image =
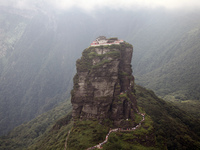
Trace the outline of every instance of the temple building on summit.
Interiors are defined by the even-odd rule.
[[[118,40],[118,38],[112,38],[106,39],[106,37],[104,36],[98,36],[100,37],[96,38],[96,40],[91,43],[91,46],[95,46],[106,45],[119,44],[125,42],[122,40]]]

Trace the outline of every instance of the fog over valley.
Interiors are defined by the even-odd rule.
[[[99,74],[91,71],[105,63],[111,64],[106,54],[101,56],[94,53],[89,45],[100,36],[104,36],[113,42],[112,38],[121,40],[133,46],[133,52],[128,73],[120,67],[119,75],[121,95],[117,97],[125,102],[116,102],[110,109],[121,104],[131,112],[134,111],[134,116],[129,117],[135,121],[130,132],[134,132],[136,137],[143,137],[143,132],[148,135],[146,140],[155,139],[149,147],[159,148],[163,146],[167,149],[187,149],[188,145],[195,148],[199,146],[200,135],[198,126],[200,114],[199,110],[200,102],[200,59],[200,1],[194,0],[139,0],[73,0],[17,0],[0,0],[0,136],[7,136],[0,138],[0,149],[33,149],[42,148],[40,141],[45,143],[43,149],[50,149],[49,145],[61,148],[59,144],[64,145],[67,137],[71,143],[67,143],[70,149],[80,148],[82,143],[85,149],[106,141],[104,149],[112,149],[117,147],[131,149],[135,148],[133,142],[137,141],[145,146],[143,139],[131,140],[133,145],[126,144],[129,132],[119,138],[119,132],[108,134],[114,131],[116,123],[112,126],[108,126],[110,120],[105,122],[99,124],[94,122],[77,123],[77,127],[72,130],[71,113],[72,108],[71,97],[77,81],[76,75],[79,63],[86,64],[90,67],[89,62],[96,56],[102,63],[89,69],[87,79],[94,77]],[[125,81],[129,82],[128,78],[132,69],[134,88],[130,93],[135,94],[134,98],[125,94]],[[109,57],[122,59],[127,54],[110,51]],[[92,133],[98,138],[89,141],[79,141],[77,145],[75,141],[89,138]],[[131,108],[128,99],[134,100],[138,107]],[[57,137],[56,133],[60,135],[56,144],[49,140],[53,137]],[[140,122],[144,129],[140,133],[136,127]],[[84,114],[85,107],[81,106],[83,110],[82,116],[87,118],[88,114]],[[85,80],[84,83],[89,85],[92,80]],[[119,118],[124,115],[129,113],[124,110]],[[88,126],[91,130],[85,130],[83,126]],[[152,133],[153,129],[156,130],[154,139]],[[115,85],[113,80],[110,85],[117,86],[117,80]],[[123,79],[122,75],[127,76],[127,80]],[[94,88],[86,88],[95,90],[100,85]],[[112,49],[113,47],[106,46],[105,48]],[[129,120],[125,117],[123,123]],[[67,136],[72,131],[73,136]],[[98,125],[105,124],[105,128]],[[106,140],[106,134],[110,137]],[[78,95],[75,100],[79,101]],[[114,139],[111,143],[109,139]],[[110,128],[114,129],[109,132]]]

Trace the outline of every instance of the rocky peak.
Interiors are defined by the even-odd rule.
[[[131,126],[130,120],[134,123],[134,114],[137,110],[137,107],[134,90],[134,78],[132,75],[131,63],[133,48],[131,44],[124,42],[118,44],[91,46],[84,50],[80,59],[78,59],[76,63],[77,71],[76,75],[74,77],[74,85],[73,89],[71,93],[72,96],[71,101],[73,106],[73,110],[72,115],[74,119],[97,119],[101,121],[104,119],[108,119],[112,120],[115,126]]]

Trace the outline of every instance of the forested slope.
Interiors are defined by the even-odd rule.
[[[51,110],[47,112],[40,115],[34,119],[17,127],[14,129],[6,136],[0,138],[0,150],[6,149],[13,150],[18,150],[27,149],[27,147],[37,142],[38,142],[52,129],[57,121],[67,115],[71,110],[71,105],[69,101],[68,102],[64,102],[58,106]],[[59,127],[58,125],[58,127],[56,126],[58,129]],[[66,122],[66,117],[65,120]],[[62,121],[61,124],[62,126]]]
[[[6,50],[7,55],[2,56],[0,60],[1,64],[1,69],[0,84],[1,82],[0,93],[0,134],[4,134],[15,126],[19,125],[25,121],[29,121],[38,115],[51,109],[58,105],[58,103],[62,102],[68,98],[71,90],[71,84],[73,75],[75,71],[75,57],[79,49],[83,50],[88,42],[84,42],[81,37],[75,37],[79,33],[86,34],[86,30],[82,30],[81,26],[77,26],[76,33],[72,32],[76,27],[71,25],[76,23],[73,23],[68,16],[62,16],[57,20],[51,16],[38,12],[30,17],[32,18],[27,18],[25,27],[18,32],[22,32],[21,36],[17,40],[10,44]],[[12,31],[11,24],[17,25],[16,21],[11,19],[6,21],[10,28],[6,29],[2,29],[8,37],[8,31],[15,35],[16,30]],[[13,16],[23,19],[19,20],[19,24],[22,24],[24,17],[20,15]],[[6,15],[14,15],[9,12],[5,12]],[[13,46],[12,52],[9,50],[9,46]],[[79,40],[79,45],[75,42]],[[1,14],[2,17],[7,17],[2,14]],[[69,21],[73,24],[68,24]],[[2,45],[6,45],[3,42]]]
[[[106,149],[122,149],[124,148],[132,150],[134,148],[151,150],[154,149],[162,149],[166,148],[169,150],[198,149],[200,145],[199,139],[200,140],[199,126],[200,121],[199,118],[195,118],[171,104],[157,97],[153,91],[144,88],[140,86],[136,86],[136,93],[138,105],[141,107],[141,111],[146,111],[145,120],[141,127],[131,133],[112,133],[104,147]],[[107,119],[105,122],[104,127],[95,121],[82,121],[76,123],[72,129],[73,123],[71,120],[70,107],[69,103],[64,103],[64,104],[40,116],[35,119],[16,128],[7,136],[0,139],[0,149],[24,149],[42,149],[63,149],[68,132],[71,128],[73,134],[69,136],[68,147],[72,149],[76,148],[83,149],[88,146],[103,141],[110,127],[110,123]],[[147,127],[151,125],[151,129]]]
[[[181,100],[192,99],[200,99],[200,92],[199,94],[200,87],[200,75],[199,77],[200,70],[198,66],[200,65],[200,60],[198,59],[200,56],[200,46],[199,42],[200,38],[200,26],[197,27],[183,33],[178,39],[173,41],[163,49],[161,48],[155,52],[155,56],[152,56],[152,62],[149,62],[150,67],[153,66],[151,70],[141,75],[136,73],[138,76],[138,83],[143,85],[156,91],[157,94],[166,98],[172,96],[176,98]],[[146,63],[142,65],[147,65]]]
[[[72,80],[75,70],[75,62],[80,56],[82,51],[98,36],[103,35],[110,37],[117,37],[130,43],[134,46],[133,61],[132,59],[133,74],[136,78],[136,82],[154,90],[160,96],[164,97],[170,94],[175,97],[181,99],[199,99],[199,58],[199,23],[200,12],[170,12],[158,9],[152,10],[136,10],[130,11],[104,10],[100,10],[91,15],[76,9],[57,13],[49,10],[45,12],[39,10],[35,11],[6,9],[2,7],[0,17],[0,82],[0,135],[5,134],[10,130],[25,121],[29,121],[38,115],[53,108],[70,96],[69,93],[72,87]]]

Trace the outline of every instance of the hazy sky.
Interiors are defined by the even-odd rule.
[[[199,7],[200,5],[200,0],[56,0],[58,1],[52,0],[47,0],[56,6],[60,8],[68,8],[74,6],[76,6],[85,9],[94,9],[100,7],[100,8],[102,7],[117,8],[132,9],[135,7],[143,7],[152,8],[159,7],[163,7],[171,9],[184,8],[190,8]]]
[[[100,8],[120,9],[129,9],[133,10],[139,8],[154,8],[159,7],[169,9],[191,9],[200,8],[200,0],[0,0],[0,5],[13,6],[20,8],[34,8],[37,4],[37,6],[42,4],[43,6],[47,4],[52,7],[59,9],[66,9],[75,7],[90,11]]]

